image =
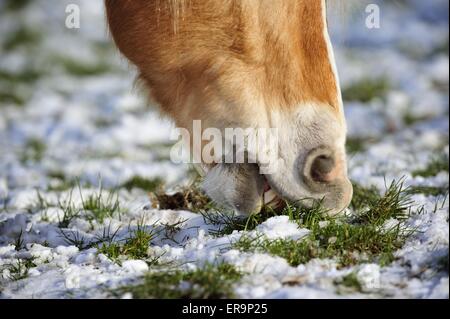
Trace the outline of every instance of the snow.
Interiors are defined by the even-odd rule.
[[[291,239],[296,240],[306,236],[310,231],[306,229],[299,229],[295,223],[290,221],[288,216],[277,216],[268,220],[257,227],[257,231],[263,234],[266,238],[271,239],[277,239],[281,238],[284,239]]]
[[[135,72],[112,48],[100,53],[95,48],[109,44],[101,1],[77,0],[69,1],[81,5],[83,17],[81,30],[62,29],[66,0],[57,4],[42,0],[35,0],[21,14],[1,12],[0,27],[3,31],[1,41],[23,23],[46,34],[41,45],[1,54],[0,70],[19,74],[31,67],[47,72],[31,85],[18,84],[16,90],[26,98],[23,106],[18,107],[9,102],[0,102],[0,298],[100,298],[108,296],[106,291],[137,280],[152,268],[143,260],[122,260],[120,264],[99,253],[98,248],[78,249],[62,236],[58,224],[64,215],[62,208],[39,208],[37,188],[46,201],[53,203],[70,199],[79,207],[82,197],[97,193],[100,182],[107,189],[121,185],[133,176],[164,179],[168,190],[187,182],[188,166],[174,164],[154,147],[168,143],[172,124],[146,105],[145,95],[133,87]],[[425,167],[433,155],[449,152],[448,141],[448,53],[435,51],[448,41],[448,2],[444,0],[426,1],[413,0],[408,7],[382,4],[382,29],[370,31],[364,28],[361,14],[344,25],[334,22],[332,27],[340,78],[344,88],[364,78],[387,77],[392,86],[384,99],[375,99],[368,103],[348,102],[345,109],[350,138],[370,138],[365,151],[348,156],[350,178],[364,186],[375,186],[382,192],[391,181],[405,177],[406,186],[448,187],[449,177],[446,171],[432,177],[413,177],[411,172]],[[418,230],[396,254],[397,260],[384,268],[376,264],[363,264],[340,269],[334,260],[313,259],[306,264],[292,267],[284,259],[261,252],[245,253],[232,249],[231,244],[240,239],[244,232],[237,232],[224,236],[214,236],[217,226],[207,224],[202,216],[192,212],[154,209],[145,191],[120,189],[117,194],[123,211],[120,217],[106,218],[103,223],[90,223],[81,216],[72,220],[65,231],[91,241],[108,230],[117,231],[117,240],[125,240],[141,220],[152,231],[164,225],[177,225],[180,230],[171,235],[159,232],[148,249],[151,255],[186,269],[194,269],[206,263],[228,262],[247,273],[235,289],[238,297],[246,298],[449,298],[448,271],[436,270],[436,264],[448,254],[449,236],[448,216],[449,196],[413,195],[414,209],[407,226]],[[286,216],[278,216],[268,220],[244,236],[301,240],[310,230],[301,229]],[[89,63],[103,61],[113,66],[107,73],[86,77],[75,77],[52,59],[60,55]],[[47,186],[59,184],[49,173],[61,172],[69,179],[78,178],[83,186],[80,191],[50,191]],[[40,140],[46,145],[41,161],[23,160],[23,151],[30,138]],[[338,291],[334,281],[355,272],[363,292]],[[26,278],[14,281],[8,266],[16,264],[18,259],[34,261]],[[408,114],[421,120],[408,126],[403,119]],[[17,247],[16,239],[22,235],[22,247]],[[384,227],[394,226],[397,220],[390,220]]]
[[[362,286],[362,290],[368,290],[379,289],[380,285],[380,266],[376,264],[365,264],[367,265],[362,265],[357,271],[357,275],[358,281],[361,285]]]
[[[150,269],[149,268],[146,262],[141,260],[127,260],[122,263],[122,267],[130,272],[134,273],[138,273],[142,274],[148,271]]]

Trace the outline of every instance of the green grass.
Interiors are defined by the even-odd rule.
[[[394,252],[403,246],[411,231],[406,229],[403,223],[409,213],[411,203],[409,198],[409,194],[401,182],[394,182],[388,188],[384,196],[376,195],[374,190],[370,190],[368,195],[361,193],[356,195],[354,206],[362,209],[356,217],[350,219],[339,217],[327,217],[319,202],[311,210],[300,206],[288,205],[281,214],[290,216],[290,219],[298,223],[300,228],[306,228],[310,230],[310,234],[306,238],[298,240],[283,239],[271,240],[264,237],[252,237],[248,235],[243,235],[238,242],[233,243],[233,247],[242,251],[259,251],[284,258],[290,265],[295,266],[306,263],[315,258],[335,258],[340,266],[344,267],[364,262],[376,262],[383,266],[388,264],[395,259]],[[382,225],[391,218],[397,219],[399,224],[389,229],[383,229]]]
[[[14,242],[15,250],[18,251],[22,250],[25,246],[24,245],[23,230],[22,228],[18,236],[15,240]]]
[[[160,178],[148,179],[138,176],[134,176],[122,185],[121,187],[125,188],[129,191],[133,190],[134,189],[140,189],[147,192],[154,192],[160,189],[164,184],[163,180]]]
[[[18,94],[15,93],[8,90],[9,91],[3,91],[3,89],[0,89],[0,106],[4,104],[12,104],[20,106],[22,105],[26,102],[24,98]]]
[[[112,218],[116,216],[120,216],[121,210],[120,203],[118,198],[118,194],[114,192],[109,192],[106,196],[102,187],[100,189],[97,193],[92,194],[85,198],[81,195],[81,187],[80,190],[80,194],[82,202],[82,209],[85,214],[85,218],[91,223],[95,221],[101,224],[108,218]]]
[[[54,181],[48,185],[47,190],[48,191],[61,192],[73,189],[74,188],[80,183],[75,180],[67,178],[67,177],[64,172],[60,171],[52,171],[47,173],[48,178]],[[93,185],[82,185],[85,187],[90,187]]]
[[[11,11],[19,11],[23,9],[31,3],[31,0],[5,0],[5,4],[4,5],[6,10]]]
[[[67,73],[73,76],[78,77],[87,77],[101,75],[111,71],[112,70],[112,66],[104,62],[90,63],[81,62],[74,59],[69,58],[65,57],[56,57],[57,62],[64,68]]]
[[[159,257],[150,258],[148,251],[152,240],[158,235],[153,229],[149,231],[141,221],[131,232],[130,236],[125,240],[121,242],[117,241],[113,241],[114,237],[107,243],[97,244],[98,252],[106,255],[112,260],[120,263],[120,257],[125,256],[132,259],[141,259],[146,260],[149,265],[157,264]]]
[[[263,238],[251,238],[245,235],[237,242],[233,244],[233,247],[242,251],[257,251],[266,253],[284,258],[290,265],[295,267],[301,264],[304,264],[315,258],[324,259],[336,259],[340,268],[365,262],[377,262],[383,266],[388,264],[394,260],[394,253],[397,249],[401,248],[404,242],[403,231],[400,227],[387,231],[383,232],[373,227],[363,226],[357,226],[346,223],[329,222],[327,226],[313,230],[307,238],[296,241],[283,239],[271,240]]]
[[[27,278],[28,277],[28,273],[30,268],[36,267],[32,259],[18,259],[15,263],[3,265],[1,270],[9,270],[9,274],[7,276],[8,279],[12,281],[16,281]]]
[[[352,154],[353,154],[365,151],[367,146],[366,147],[366,143],[365,139],[355,138],[351,139],[350,137],[349,139],[347,139],[346,145],[347,153]]]
[[[449,159],[447,155],[446,154],[442,154],[433,157],[425,168],[417,170],[412,172],[412,176],[415,177],[419,176],[426,177],[431,177],[435,176],[441,172],[449,172]]]
[[[155,227],[155,225],[148,226],[144,225],[144,220],[142,219],[133,227],[130,225],[128,229],[129,234],[127,238],[123,239],[117,239],[120,227],[113,231],[110,225],[104,228],[102,234],[96,236],[92,239],[88,239],[77,231],[73,231],[61,229],[61,235],[68,244],[75,246],[82,250],[93,248],[97,249],[99,254],[104,254],[113,261],[120,265],[123,260],[132,259],[137,259],[144,260],[149,266],[160,265],[159,261],[162,256],[153,256],[149,255],[149,249],[153,240],[157,237],[162,230]],[[169,226],[164,226],[163,229],[164,230]],[[173,225],[174,229],[177,227]]]
[[[336,281],[335,284],[345,287],[358,292],[362,292],[363,290],[362,286],[358,278],[356,273],[353,272]]]
[[[75,187],[71,188],[68,197],[64,200],[59,199],[56,204],[49,202],[42,197],[39,190],[37,190],[37,202],[27,209],[31,212],[38,210],[45,210],[51,207],[58,207],[63,213],[63,214],[58,223],[58,228],[68,228],[71,222],[76,218],[84,218],[91,223],[91,226],[95,221],[101,224],[108,218],[118,217],[120,220],[120,214],[122,210],[120,206],[120,202],[116,193],[112,192],[105,193],[102,187],[98,191],[91,194],[86,198],[82,196],[80,183],[76,183],[81,197],[81,205],[75,205],[73,198],[73,194]]]
[[[30,28],[23,26],[6,36],[5,40],[3,43],[3,48],[6,52],[10,52],[16,50],[21,47],[29,47],[37,45],[42,39],[42,34]]]
[[[73,188],[70,192],[69,197],[66,201],[63,201],[59,200],[57,206],[63,211],[63,215],[60,219],[58,225],[59,228],[68,228],[70,224],[74,219],[79,217],[81,214],[81,210],[75,206],[75,205],[72,200],[73,190]]]
[[[109,119],[105,117],[99,117],[95,119],[94,122],[96,128],[103,129],[108,128],[115,124],[115,121],[111,119]]]
[[[249,219],[247,219],[236,216],[236,214],[232,212],[229,212],[213,209],[209,210],[205,210],[200,212],[203,217],[205,224],[217,226],[220,228],[216,231],[210,230],[210,232],[218,237],[220,237],[231,234],[235,231],[241,231],[246,229],[246,224]],[[255,217],[253,218],[257,218],[261,215],[251,215]]]
[[[175,271],[155,273],[150,273],[145,276],[143,283],[133,286],[124,287],[115,292],[117,294],[131,293],[134,298],[141,299],[228,299],[236,297],[233,291],[233,285],[241,279],[242,275],[234,266],[227,264],[214,265],[208,264],[201,268],[191,271]]]
[[[365,138],[349,137],[347,140],[346,145],[346,149],[348,154],[351,155],[362,152],[366,151],[369,145],[377,142],[377,140],[373,138]]]
[[[95,247],[96,248],[103,244],[108,244],[113,243],[120,229],[120,226],[113,233],[111,229],[111,225],[103,229],[102,235],[98,235],[93,238],[95,239],[89,239],[83,235],[78,231],[60,229],[61,236],[67,244],[75,246],[81,251]]]
[[[407,126],[411,126],[417,123],[425,121],[430,119],[430,117],[428,116],[417,116],[413,114],[409,113],[406,113],[403,117],[403,121],[406,125]]]
[[[354,211],[360,211],[368,207],[370,203],[377,201],[380,197],[379,192],[376,187],[363,187],[356,183],[352,183],[353,187],[353,196],[352,200],[350,204],[350,208]]]
[[[14,73],[4,70],[0,70],[0,81],[5,82],[13,83],[15,84],[20,83],[31,84],[38,80],[42,74],[34,69],[29,68],[18,72],[14,72]]]
[[[85,237],[82,235],[77,231],[65,231],[62,227],[59,231],[61,236],[67,244],[77,247],[80,251],[92,248],[95,245]]]
[[[408,191],[412,194],[422,194],[426,196],[433,196],[435,197],[448,195],[449,191],[449,187],[443,187],[423,186],[411,186]]]
[[[40,162],[43,158],[47,149],[46,144],[41,140],[37,138],[31,138],[27,140],[25,144],[23,153],[21,155],[21,162],[24,163],[31,161],[34,162]]]
[[[409,216],[410,208],[413,204],[410,197],[409,188],[405,188],[402,181],[398,182],[394,181],[387,189],[383,196],[375,195],[375,188],[370,188],[365,191],[366,194],[356,194],[352,200],[351,206],[355,207],[359,206],[362,211],[357,211],[358,215],[356,219],[356,223],[378,226],[382,226],[388,219],[406,220]],[[364,206],[366,206],[367,210],[364,210]]]
[[[5,104],[9,104],[11,103],[17,106],[23,106],[29,97],[32,91],[31,85],[41,77],[41,73],[31,68],[27,68],[27,69],[14,73],[4,70],[0,70],[0,105]]]
[[[386,94],[389,90],[391,86],[390,81],[386,78],[381,78],[373,79],[367,78],[353,84],[343,89],[342,95],[345,101],[357,101],[365,103],[369,102],[376,98],[384,98]]]
[[[448,37],[447,39],[437,46],[435,46],[432,50],[431,55],[432,57],[437,55],[444,54],[448,56],[449,54],[449,42]]]

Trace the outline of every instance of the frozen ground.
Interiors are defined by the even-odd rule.
[[[366,30],[362,13],[350,22],[333,24],[337,58],[344,90],[349,131],[349,169],[352,180],[365,187],[375,186],[382,192],[386,183],[404,177],[406,185],[416,187],[412,214],[406,223],[417,230],[395,254],[396,260],[385,267],[364,263],[342,268],[334,260],[315,259],[293,268],[284,259],[264,253],[240,252],[230,247],[244,232],[223,236],[214,236],[215,226],[207,223],[202,215],[192,212],[155,209],[145,191],[136,188],[129,192],[125,184],[137,176],[150,181],[163,180],[167,189],[189,182],[189,167],[173,165],[168,159],[170,124],[162,120],[145,106],[145,101],[133,88],[133,72],[112,48],[105,31],[101,1],[58,1],[36,0],[17,10],[8,6],[28,1],[0,1],[0,174],[0,298],[90,298],[111,296],[108,290],[136,281],[153,265],[125,255],[120,261],[113,261],[95,247],[87,248],[78,242],[78,248],[63,235],[89,242],[118,230],[114,240],[126,239],[138,224],[149,229],[164,229],[152,238],[148,254],[183,269],[192,269],[203,264],[225,261],[246,274],[234,287],[236,295],[243,298],[449,298],[448,261],[449,238],[448,211],[448,166],[429,172],[430,160],[448,157],[448,77],[448,2],[444,0],[420,1],[399,1],[392,5],[382,4],[382,29]],[[98,194],[100,180],[105,193],[118,186],[119,213],[90,219],[88,211],[67,221],[68,207],[79,207],[91,194]],[[271,238],[301,238],[308,233],[284,216],[268,219],[254,231]],[[82,12],[81,30],[64,29],[64,9],[66,3],[80,3]],[[338,279],[355,273],[362,290],[341,289]],[[108,203],[114,206],[117,199],[113,196]],[[77,179],[81,187],[75,187]]]

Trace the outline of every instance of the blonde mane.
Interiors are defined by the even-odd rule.
[[[164,11],[169,12],[172,18],[173,24],[173,28],[175,35],[178,31],[180,19],[181,20],[185,19],[183,17],[185,13],[193,4],[194,0],[156,0],[158,11]],[[342,22],[349,13],[351,7],[355,8],[357,6],[357,2],[353,0],[325,0],[326,5],[329,16],[336,17]],[[242,0],[229,0],[234,2],[239,1],[244,1]],[[306,0],[309,1],[321,1],[319,0]],[[274,0],[276,1],[280,1],[280,0]],[[273,0],[269,0],[270,1],[275,1]]]

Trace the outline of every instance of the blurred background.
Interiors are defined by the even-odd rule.
[[[174,169],[167,156],[170,126],[149,110],[145,99],[134,90],[134,70],[123,61],[114,47],[107,33],[102,1],[48,1],[0,0],[0,55],[0,190],[0,195],[18,188],[34,188],[63,190],[72,186],[78,177],[83,184],[98,184],[100,174],[105,188],[122,184],[134,176],[151,179],[161,176],[169,183],[178,180],[184,172],[182,167]],[[67,15],[65,9],[68,4],[77,4],[81,11],[81,29],[68,29],[65,25]]]

